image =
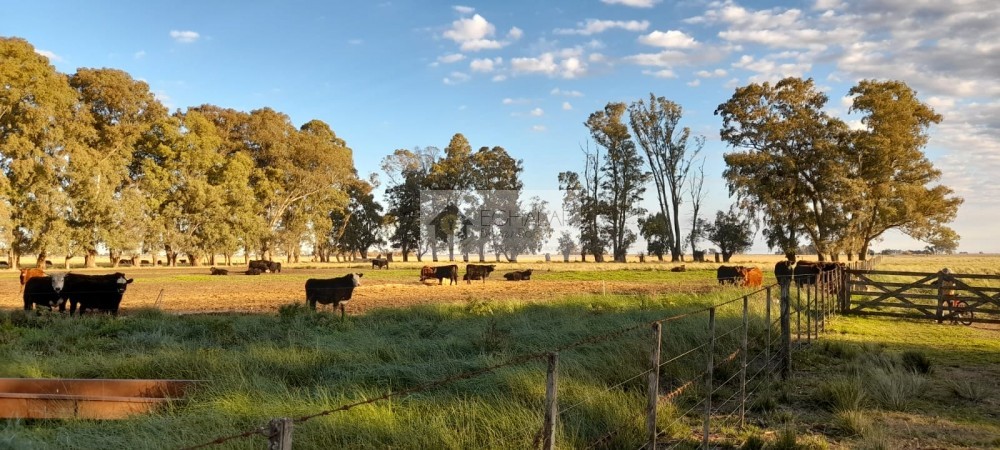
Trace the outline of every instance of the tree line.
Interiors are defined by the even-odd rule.
[[[207,104],[169,113],[144,83],[117,69],[82,69],[62,75],[23,38],[0,38],[0,240],[13,266],[22,255],[82,257],[92,267],[100,249],[108,251],[113,261],[162,252],[170,265],[184,254],[195,264],[241,253],[269,259],[280,253],[297,262],[304,247],[321,261],[395,247],[407,261],[411,256],[486,261],[488,252],[497,260],[539,251],[554,233],[546,201],[524,197],[522,163],[500,146],[473,148],[463,134],[455,134],[443,151],[435,147],[396,150],[381,161],[387,179],[383,204],[376,199],[377,176],[363,181],[354,169],[352,151],[326,123],[315,119],[296,127],[286,114],[267,108],[244,112]],[[887,230],[897,229],[942,251],[956,248],[959,236],[947,226],[963,201],[937,182],[940,175],[923,153],[929,127],[942,119],[903,82],[863,80],[848,92],[854,98],[850,112],[862,115],[860,129],[822,111],[828,98],[809,79],[789,78],[740,88],[714,112],[724,120],[719,136],[729,145],[724,176],[734,204],[710,221],[702,218],[705,138],[680,125],[682,106],[656,95],[632,103],[612,102],[583,122],[593,143],[582,146],[584,170],[558,173],[564,210],[575,233],[563,232],[556,241],[565,258],[574,251],[602,262],[606,253],[621,262],[641,234],[648,254],[678,262],[687,248],[697,256],[700,242],[713,242],[724,259],[748,249],[759,230],[769,246],[793,256],[805,239],[823,257],[864,257]],[[641,208],[648,187],[656,193],[655,211]]]

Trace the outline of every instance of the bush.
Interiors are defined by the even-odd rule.
[[[821,384],[818,391],[818,401],[832,411],[853,411],[860,410],[863,406],[866,399],[865,391],[859,378],[853,377],[851,378],[840,378],[828,381]]]
[[[866,436],[871,429],[872,425],[872,420],[864,411],[856,410],[847,410],[838,412],[834,415],[832,424],[846,436]]]
[[[752,435],[746,439],[740,447],[741,450],[763,450],[766,443],[764,439],[758,435]]]
[[[790,425],[785,427],[778,432],[776,441],[769,447],[772,450],[798,450],[797,436],[797,432],[793,426]]]
[[[950,380],[948,384],[951,391],[960,398],[977,402],[981,402],[990,396],[989,388],[983,384],[974,382],[969,380]]]
[[[909,371],[895,370],[874,369],[869,372],[867,387],[868,391],[875,403],[884,408],[897,411],[906,411],[911,407],[914,400],[923,392],[926,380],[923,376]]]
[[[930,360],[923,352],[915,351],[906,351],[901,354],[901,363],[903,367],[913,372],[923,374],[929,374],[932,369],[932,364]]]

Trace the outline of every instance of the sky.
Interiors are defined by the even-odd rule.
[[[849,115],[849,89],[862,79],[902,80],[945,119],[931,129],[926,155],[942,173],[941,181],[965,200],[952,227],[961,235],[959,251],[1000,253],[995,224],[1000,217],[1000,186],[992,177],[1000,173],[1000,6],[996,0],[931,1],[927,0],[702,1],[698,0],[514,0],[479,2],[405,1],[100,1],[0,0],[0,35],[25,38],[61,72],[72,73],[81,67],[121,69],[148,83],[152,92],[172,110],[207,104],[247,111],[268,107],[287,114],[297,126],[315,118],[326,122],[353,150],[359,175],[380,172],[380,161],[395,149],[433,146],[444,148],[455,133],[463,133],[474,148],[500,146],[524,163],[524,188],[537,191],[556,190],[559,171],[583,169],[582,149],[592,145],[584,121],[609,102],[635,102],[655,93],[683,107],[681,124],[704,138],[706,200],[701,208],[709,218],[732,203],[722,177],[724,153],[732,151],[719,139],[720,119],[713,111],[741,86],[794,76],[812,79],[829,98],[826,111],[858,127],[860,118]],[[921,249],[925,245],[892,232],[873,248]],[[768,251],[759,241],[751,251]]]

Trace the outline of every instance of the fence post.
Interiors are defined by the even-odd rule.
[[[650,357],[650,372],[648,376],[647,430],[648,438],[648,443],[647,448],[651,450],[656,450],[657,432],[656,424],[657,420],[657,410],[659,387],[658,385],[662,336],[662,326],[661,322],[655,322],[652,327],[652,339]]]
[[[293,421],[289,418],[272,419],[269,423],[269,435],[268,450],[292,450],[292,441]]]
[[[767,372],[770,373],[771,363],[771,359],[770,355],[772,342],[771,343],[772,333],[772,316],[771,311],[772,293],[771,288],[769,285],[766,289],[766,328],[767,330],[765,352],[765,367],[767,367]]]
[[[546,384],[546,391],[545,408],[543,428],[543,450],[552,450],[555,446],[555,423],[558,415],[557,406],[557,376],[558,354],[554,352],[549,354]]]
[[[709,445],[710,423],[712,407],[713,379],[715,342],[715,322],[716,308],[712,306],[709,310],[709,340],[707,364],[706,387],[707,388],[705,402],[706,404],[703,428],[703,448],[708,449]]]
[[[818,284],[818,279],[817,283],[810,286],[807,286],[806,291],[807,296],[806,301],[805,310],[807,334],[807,343],[811,341],[813,329],[812,315],[812,292]]]
[[[937,323],[940,324],[943,322],[943,308],[945,303],[949,301],[950,289],[950,281],[946,282],[945,276],[951,272],[947,267],[938,272],[938,299],[936,313]],[[951,312],[949,303],[949,313]]]
[[[781,286],[780,301],[780,321],[781,333],[780,368],[783,380],[787,380],[791,372],[790,349],[791,338],[790,321],[790,283]]]
[[[740,392],[740,428],[745,427],[746,385],[747,359],[748,345],[748,296],[743,296],[743,311],[742,324],[743,330],[741,340],[741,357]]]
[[[796,290],[796,342],[801,341],[801,311],[802,307],[801,302],[801,287],[797,283]]]

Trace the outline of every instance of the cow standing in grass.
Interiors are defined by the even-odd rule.
[[[50,311],[57,306],[60,312],[65,311],[65,305],[66,301],[62,294],[65,280],[65,274],[62,273],[58,274],[50,274],[49,276],[33,277],[25,284],[24,289],[23,298],[24,310],[31,310],[36,304],[39,309],[46,306]]]
[[[124,273],[118,272],[113,274],[99,275],[89,275],[70,273],[66,274],[61,296],[70,302],[70,315],[74,314],[79,306],[81,315],[87,310],[95,310],[105,311],[117,315],[119,307],[128,284],[131,284],[134,280],[130,278],[126,278]]]
[[[431,278],[437,278],[439,281],[439,285],[442,285],[445,278],[450,280],[450,285],[454,284],[458,284],[458,265],[449,265],[447,266],[442,266],[434,267],[424,266],[421,270],[421,282]]]
[[[477,280],[482,279],[484,284],[491,272],[495,270],[496,265],[487,265],[467,264],[466,268],[466,272],[463,279],[467,281],[467,284],[471,284],[471,280]]]
[[[371,261],[372,265],[372,269],[389,269],[389,263],[387,259],[382,259],[376,258]]]
[[[312,310],[316,310],[316,304],[333,304],[334,311],[339,307],[343,321],[345,316],[345,305],[352,298],[353,290],[361,284],[362,273],[353,273],[344,276],[330,279],[308,279],[305,284],[306,298],[307,304]]]
[[[39,268],[27,268],[20,270],[20,286],[19,293],[23,291],[27,282],[32,278],[37,277],[42,277],[46,276],[44,270]]]

